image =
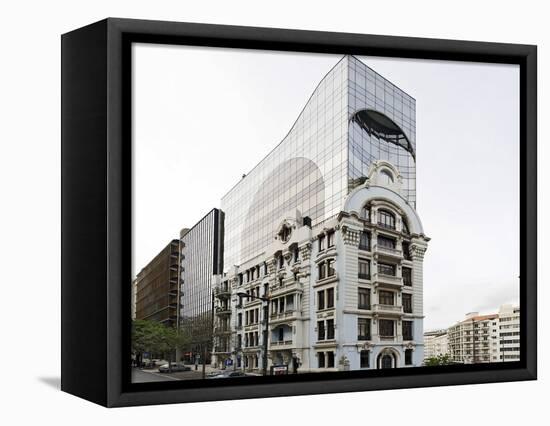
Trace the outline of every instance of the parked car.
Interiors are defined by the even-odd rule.
[[[178,372],[191,371],[190,367],[186,366],[182,363],[172,363],[170,366],[168,363],[163,365],[158,368],[159,372],[164,373]]]
[[[243,377],[250,376],[241,371],[237,371],[231,370],[233,371],[224,371],[214,375],[209,375],[208,378],[211,379],[229,378],[238,377]]]

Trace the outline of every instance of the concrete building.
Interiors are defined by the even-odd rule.
[[[133,319],[157,321],[168,326],[176,326],[178,322],[178,310],[180,271],[179,265],[180,255],[180,248],[178,240],[173,240],[138,273],[136,278],[132,284],[132,291],[134,303],[132,309]]]
[[[477,363],[492,362],[493,349],[498,349],[497,314],[483,315],[479,315],[476,311],[468,314],[464,320],[454,325],[448,329],[449,349],[452,361],[459,363]]]
[[[511,305],[502,305],[499,310],[498,315],[498,329],[499,335],[498,341],[499,345],[498,358],[499,361],[520,361],[520,309]]]
[[[449,343],[447,331],[446,329],[442,330],[438,330],[430,331],[424,333],[424,360],[442,355],[446,355],[449,354]]]
[[[464,320],[454,325],[448,329],[449,349],[453,361],[460,363],[473,363],[518,361],[520,353],[520,332],[519,328],[520,316],[520,310],[510,305],[502,305],[497,313],[486,315],[480,315],[476,312],[468,314]]]
[[[216,278],[214,355],[211,362],[216,366],[231,365],[235,368],[256,371],[262,368],[267,343],[267,366],[286,366],[292,371],[323,371],[420,366],[423,360],[423,284],[422,263],[428,240],[416,211],[415,100],[354,57],[345,56],[321,81],[284,140],[222,198],[222,209],[225,214],[224,274]],[[239,297],[244,292],[252,297]]]

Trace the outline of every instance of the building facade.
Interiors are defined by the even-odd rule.
[[[424,332],[424,360],[428,360],[427,359],[449,354],[449,342],[448,337],[447,330],[436,330],[432,331]]]
[[[154,321],[175,327],[178,322],[179,291],[180,271],[179,265],[180,261],[180,246],[178,240],[172,240],[163,250],[140,271],[132,284],[132,297],[134,302],[132,308],[132,315],[133,319]]]
[[[298,209],[304,217],[311,218],[313,227],[339,214],[351,190],[363,183],[372,163],[383,159],[398,168],[401,181],[401,196],[415,209],[416,202],[415,164],[416,160],[415,100],[353,56],[345,56],[332,68],[318,85],[287,135],[274,149],[222,198],[221,208],[225,214],[225,240],[224,263],[226,270],[244,263],[264,252],[273,240],[273,233],[285,213]]]
[[[454,325],[448,329],[449,343],[449,350],[453,361],[460,363],[473,363],[519,361],[520,357],[520,309],[511,305],[502,305],[497,313],[481,316],[476,312],[468,314],[464,320]]]
[[[287,136],[274,150],[223,197],[222,204],[226,219],[224,274],[216,278],[213,366],[230,365],[237,369],[260,371],[266,356],[268,367],[284,365],[292,371],[327,371],[421,366],[423,359],[423,259],[428,240],[416,211],[415,155],[415,100],[354,57],[345,56],[321,81]]]
[[[181,249],[180,310],[179,327],[189,335],[194,359],[207,357],[209,363],[212,343],[213,311],[213,284],[216,275],[222,274],[223,268],[223,248],[224,214],[218,209],[213,209],[190,229],[182,229],[179,242]]]
[[[499,353],[498,361],[520,361],[520,308],[509,305],[502,305],[499,310],[498,315],[498,330],[499,334],[498,339]]]
[[[499,344],[498,339],[499,334],[498,329],[498,314],[480,315],[476,312],[468,313],[464,320],[450,327],[448,330],[449,352],[451,356],[451,360],[456,363],[485,363],[498,361]]]

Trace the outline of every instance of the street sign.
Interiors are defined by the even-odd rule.
[[[271,374],[274,375],[284,375],[288,374],[288,365],[284,364],[282,365],[275,365],[271,366]]]
[[[225,360],[225,365],[228,366],[232,366],[233,362],[231,358],[229,358]]]

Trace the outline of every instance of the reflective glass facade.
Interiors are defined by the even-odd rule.
[[[377,74],[356,58],[347,55],[333,67],[318,85],[286,137],[251,171],[223,197],[221,207],[225,214],[225,239],[224,264],[226,269],[256,257],[273,241],[275,230],[286,213],[298,209],[303,216],[309,216],[314,226],[339,213],[350,190],[363,180],[372,161],[378,159],[388,160],[397,166],[403,175],[405,196],[415,205],[415,162],[414,158],[415,136],[415,100]],[[362,110],[374,110],[380,114],[364,114]]]
[[[349,186],[350,190],[362,182],[362,178],[368,174],[368,169],[372,162],[378,160],[385,160],[396,166],[403,178],[403,196],[416,208],[416,165],[415,160],[416,138],[416,100],[368,67],[355,57],[348,57],[348,112],[350,120],[349,125],[348,168]]]
[[[181,265],[181,299],[180,326],[190,333],[194,344],[199,344],[211,341],[212,307],[212,282],[213,276],[222,272],[223,268],[223,213],[218,209],[213,209],[191,229],[182,231],[180,241],[182,258]]]

